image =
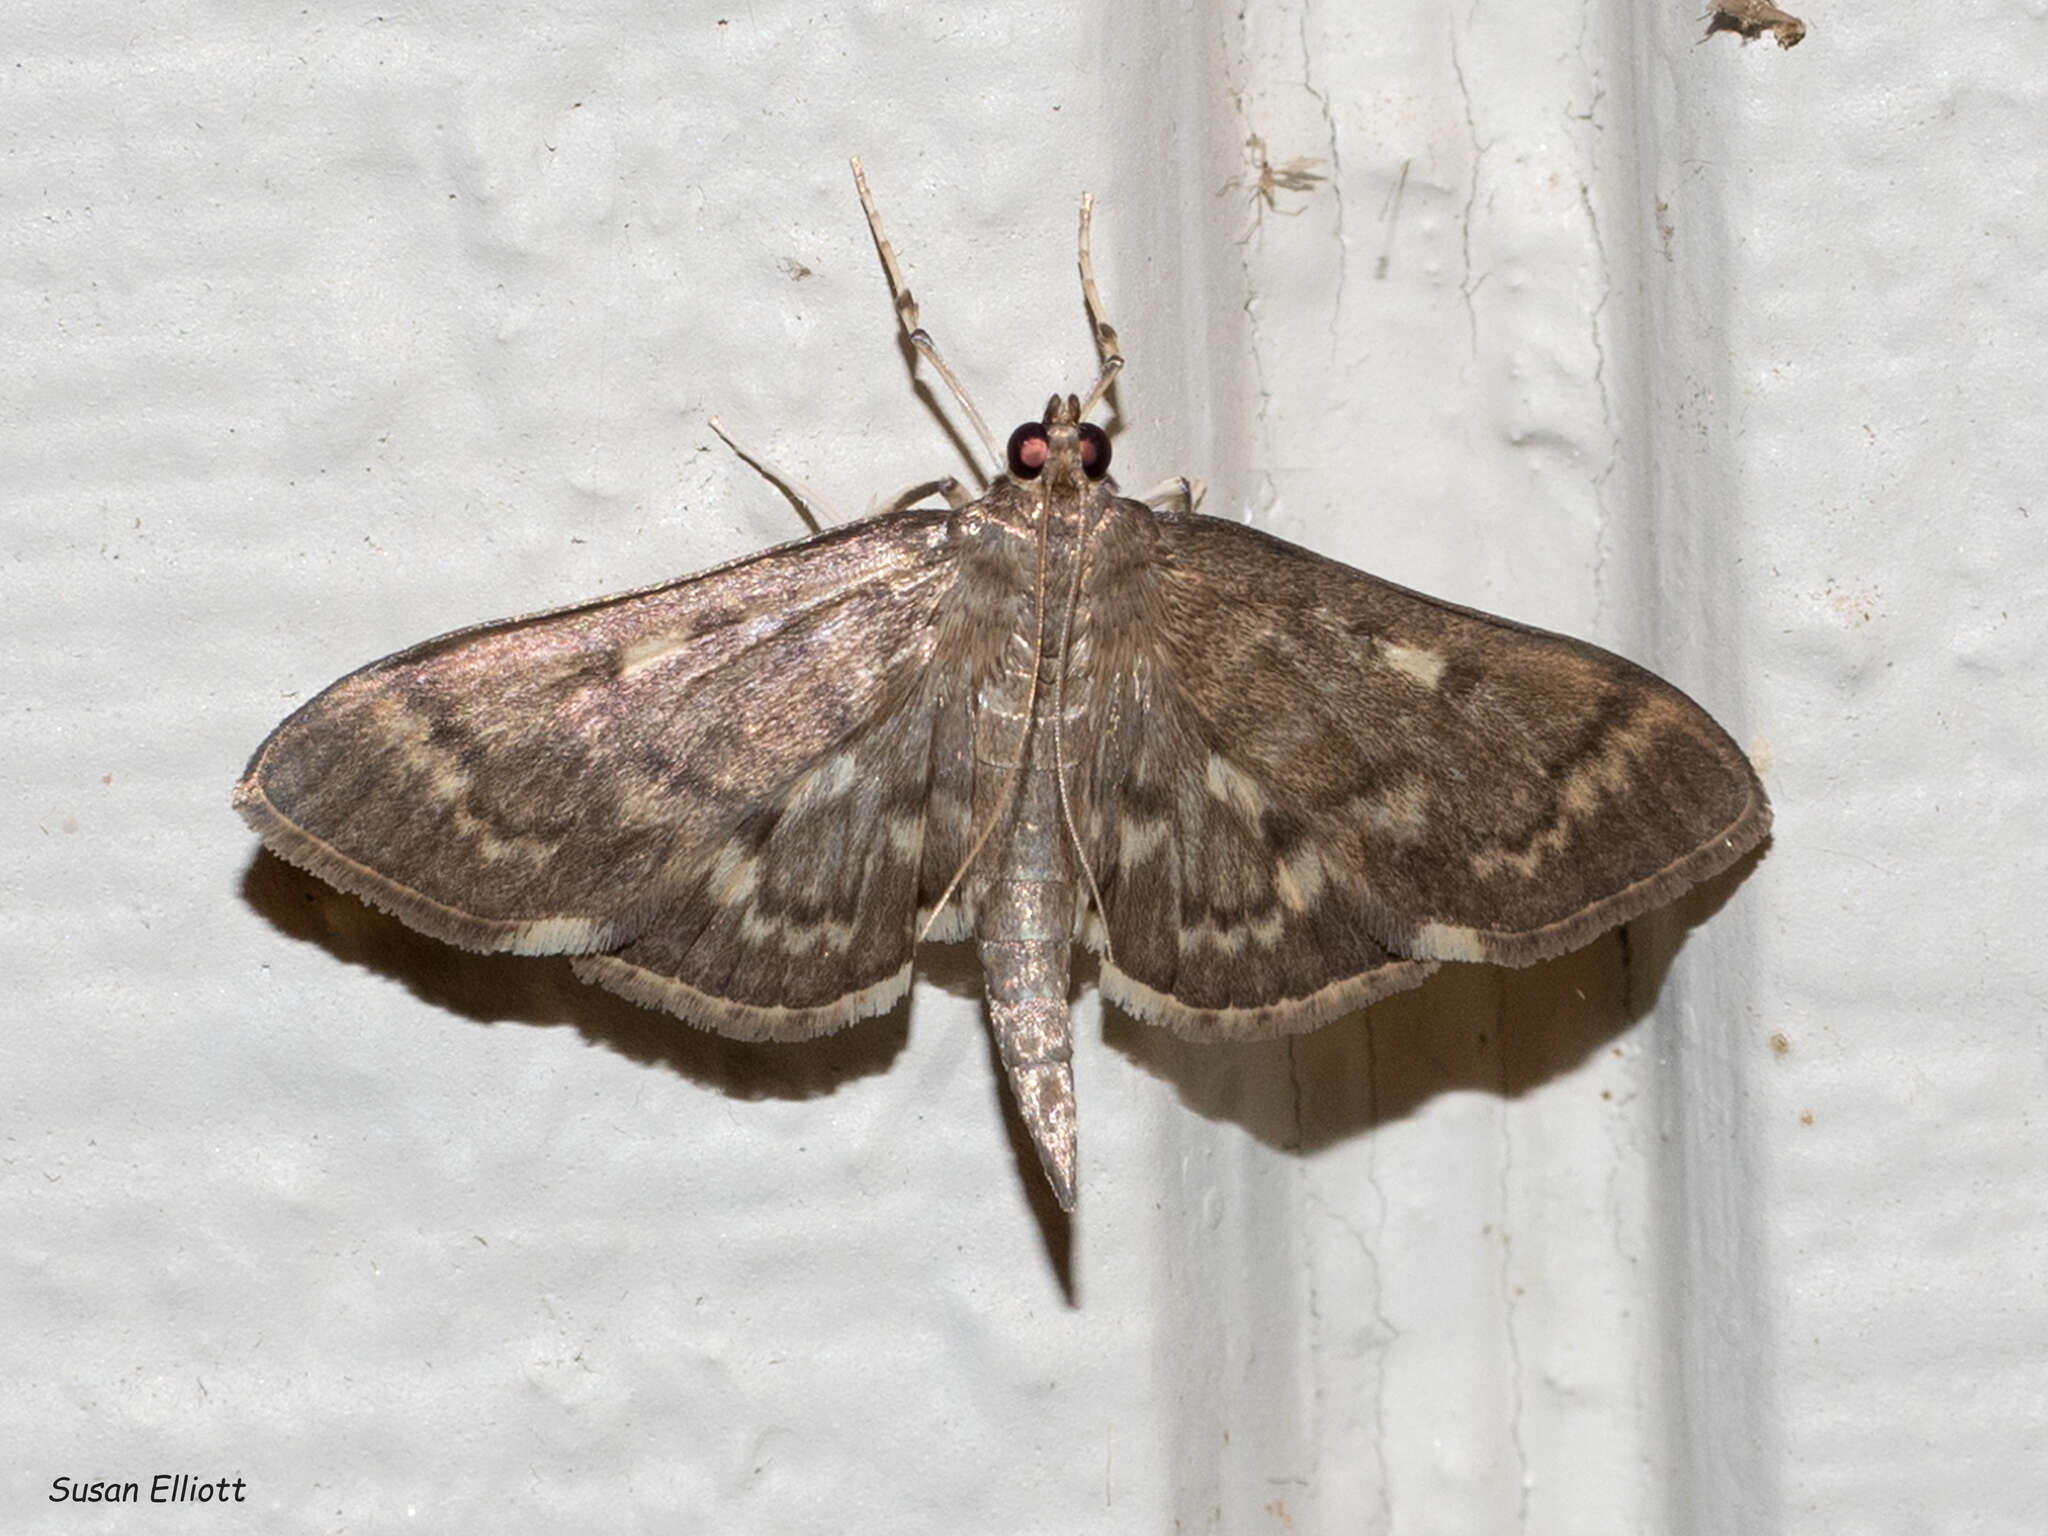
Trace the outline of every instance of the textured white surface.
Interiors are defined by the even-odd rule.
[[[1798,51],[1697,40],[1691,7],[997,5],[924,10],[747,5],[441,6],[389,15],[161,7],[16,19],[0,150],[6,734],[0,889],[8,1026],[0,1035],[0,1523],[12,1530],[137,1529],[138,1517],[47,1503],[52,1478],[241,1477],[247,1507],[150,1511],[151,1529],[1621,1532],[2043,1529],[2048,1517],[2042,862],[2048,192],[2039,145],[2048,54],[2040,6],[1817,11]],[[911,386],[843,159],[863,152],[931,328],[1000,430],[1093,371],[1071,265],[1075,196],[1096,190],[1100,273],[1129,357],[1117,458],[1125,484],[1204,474],[1209,505],[1430,591],[1609,642],[1674,676],[1760,755],[1780,813],[1765,859],[1630,933],[1529,973],[1464,972],[1292,1045],[1201,1053],[1081,1003],[1082,1211],[1064,1227],[1006,1115],[964,953],[930,953],[911,1009],[807,1049],[739,1048],[577,987],[563,965],[456,955],[254,855],[226,790],[269,725],[342,670],[446,627],[682,573],[794,533],[789,509],[705,431],[709,412],[845,515],[962,460]],[[1249,136],[1329,177],[1256,218]]]

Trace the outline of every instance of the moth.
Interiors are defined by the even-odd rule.
[[[1775,36],[1781,48],[1789,50],[1804,39],[1807,29],[1803,21],[1762,0],[1724,0],[1712,6],[1706,18],[1709,24],[1703,39],[1721,31],[1734,31],[1746,42],[1758,39],[1768,32]]]
[[[1086,396],[1056,395],[997,452],[992,435],[925,332],[856,160],[855,180],[905,333],[950,387],[1000,468],[979,495],[939,480],[873,516],[678,581],[436,637],[346,676],[287,718],[254,753],[233,803],[271,851],[439,939],[473,950],[572,955],[578,976],[697,1025],[749,1040],[804,1040],[889,1009],[908,991],[918,941],[975,941],[1000,1060],[1060,1206],[1076,1199],[1076,1121],[1068,992],[1074,942],[1098,952],[1101,993],[1129,1013],[1195,1041],[1244,1041],[1309,1030],[1419,983],[1445,961],[1525,965],[1574,948],[1725,869],[1766,836],[1771,812],[1756,773],[1724,731],[1679,690],[1609,651],[1407,591],[1244,525],[1196,513],[1190,481],[1127,497],[1110,475],[1111,439],[1089,417],[1124,361],[1095,283],[1082,198],[1079,275],[1102,369]]]

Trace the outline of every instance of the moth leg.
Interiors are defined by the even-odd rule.
[[[899,321],[914,349],[931,364],[968,415],[989,456],[990,463],[1000,471],[1006,456],[999,450],[987,424],[920,324],[918,307],[900,269],[892,246],[883,232],[879,215],[857,156],[850,161],[856,185],[879,254],[883,262]]]
[[[1191,514],[1206,493],[1206,483],[1200,479],[1183,476],[1177,476],[1168,479],[1133,498],[1155,511],[1169,512],[1185,515]]]
[[[717,417],[707,418],[707,423],[713,431],[741,460],[784,494],[814,533],[838,520],[824,516],[819,509],[818,498],[803,483],[771,463],[740,446],[723,428]]]
[[[1117,333],[1105,317],[1103,304],[1093,271],[1090,237],[1093,201],[1092,193],[1084,193],[1081,202],[1078,244],[1078,257],[1085,304],[1095,335],[1098,352],[1102,360],[1101,374],[1081,405],[1079,415],[1084,416],[1107,392],[1124,365]]]
[[[939,495],[951,509],[957,511],[973,502],[975,496],[955,477],[947,476],[908,488],[887,502],[871,509],[871,515],[887,515],[907,510],[930,495]]]

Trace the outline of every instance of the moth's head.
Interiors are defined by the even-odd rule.
[[[1006,454],[1008,474],[1017,481],[1032,481],[1043,477],[1053,483],[1078,486],[1083,482],[1100,482],[1108,473],[1112,453],[1109,438],[1100,426],[1080,420],[1079,398],[1070,394],[1064,397],[1055,395],[1048,401],[1043,420],[1020,424],[1010,436]]]

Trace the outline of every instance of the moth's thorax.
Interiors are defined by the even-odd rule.
[[[1090,628],[1088,576],[1097,558],[1097,536],[1114,512],[1114,486],[1108,481],[1071,485],[1003,478],[962,514],[964,542],[972,546],[970,566],[976,604],[992,619],[972,673],[977,723],[977,755],[984,763],[1015,762],[1021,749],[1034,762],[1039,731],[1049,728],[1056,701],[1063,698],[1070,722],[1079,703]]]

